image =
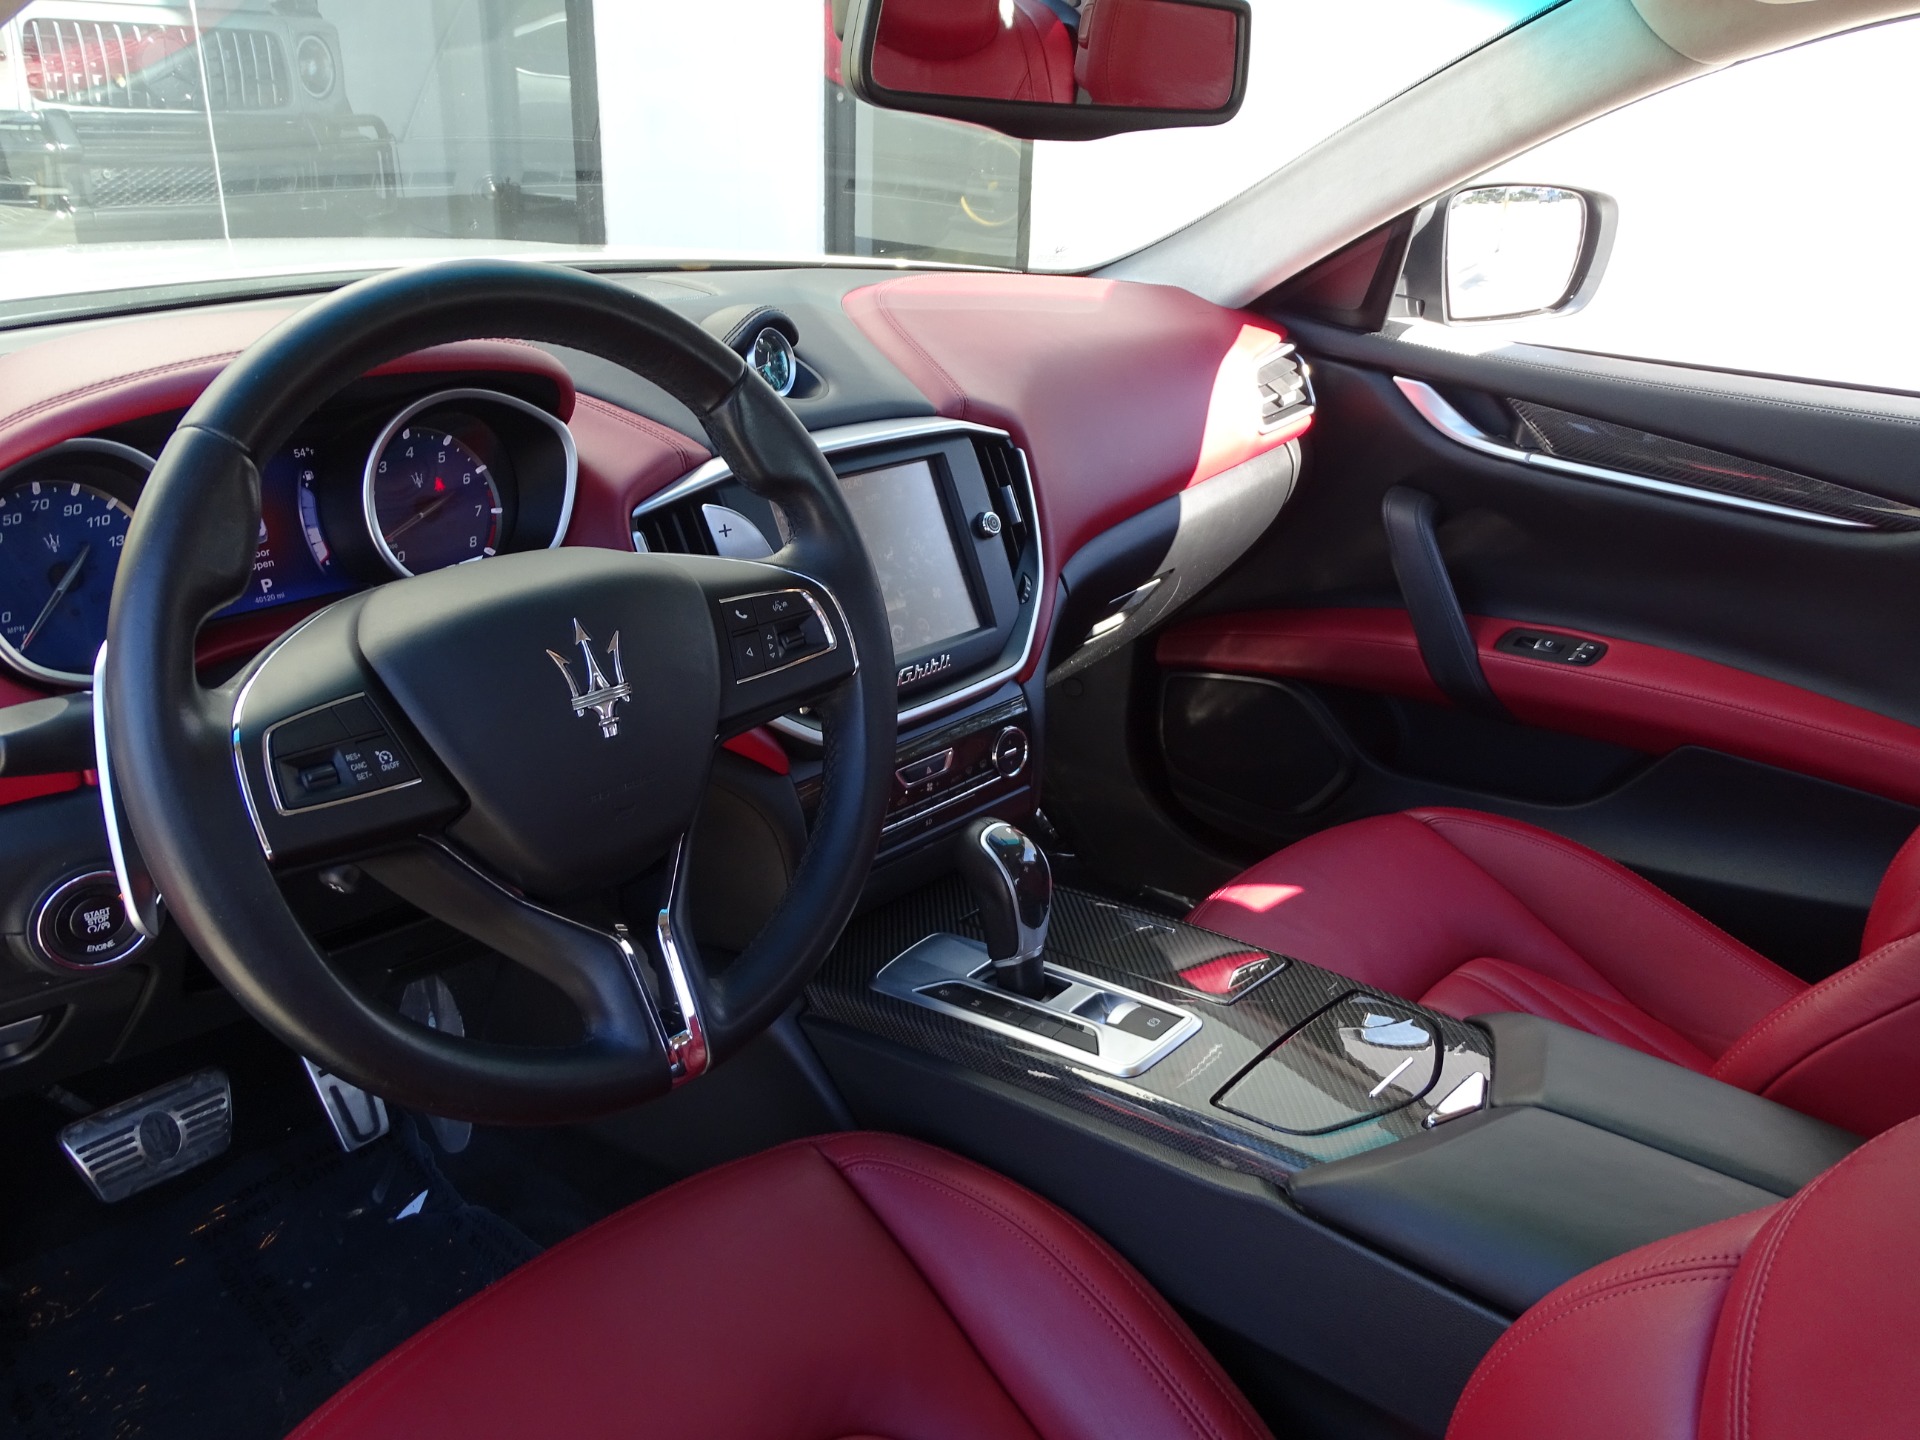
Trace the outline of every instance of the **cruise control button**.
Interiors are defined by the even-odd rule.
[[[329,707],[279,725],[273,731],[270,748],[274,757],[289,757],[316,750],[328,749],[349,737],[335,712],[338,707]]]
[[[330,711],[338,720],[344,738],[356,739],[384,732],[385,726],[364,696],[337,703]]]

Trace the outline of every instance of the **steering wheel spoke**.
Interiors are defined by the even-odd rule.
[[[555,985],[580,1012],[592,1042],[667,1069],[667,1030],[661,1011],[659,984],[639,943],[621,927],[601,928],[537,904],[442,840],[424,840],[362,858],[360,868],[405,900]]]
[[[358,604],[351,599],[316,615],[267,650],[238,684],[233,697],[230,729],[234,768],[262,852],[277,865],[347,858],[400,837],[436,832],[464,808],[464,798],[425,743],[359,659],[349,639]]]
[[[777,563],[691,557],[682,561],[707,596],[721,658],[720,735],[725,738],[812,701],[857,673],[860,663],[845,616],[833,592],[820,582]]]

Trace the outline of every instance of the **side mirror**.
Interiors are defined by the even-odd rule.
[[[1251,9],[1248,0],[851,0],[845,34],[844,77],[854,96],[877,107],[969,121],[1024,139],[1080,140],[1136,130],[1220,124],[1237,114],[1246,90]]]
[[[1408,262],[1409,290],[1424,299],[1430,317],[1457,323],[1516,319],[1533,315],[1570,313],[1584,306],[1597,288],[1612,246],[1616,212],[1612,199],[1598,193],[1546,185],[1490,185],[1465,188],[1445,198],[1415,236]]]

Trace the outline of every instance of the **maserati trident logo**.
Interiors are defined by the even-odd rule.
[[[607,648],[607,655],[613,671],[613,682],[609,682],[593,652],[591,639],[576,617],[574,621],[574,641],[579,646],[585,665],[587,687],[584,691],[576,680],[568,658],[549,649],[548,654],[567,681],[571,695],[572,708],[577,716],[592,713],[598,719],[603,737],[614,738],[620,728],[615,708],[620,702],[632,699],[632,686],[625,678],[622,669],[619,634],[615,632]]]

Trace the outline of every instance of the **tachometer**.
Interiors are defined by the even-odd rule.
[[[152,461],[137,452],[104,442],[79,441],[59,447],[17,468],[0,481],[0,653],[17,668],[37,678],[84,684],[105,637],[111,594],[132,514],[128,500]]]
[[[370,529],[384,558],[400,575],[412,575],[491,556],[499,550],[504,510],[501,492],[486,460],[450,426],[424,416],[392,433],[371,460],[364,500]]]

